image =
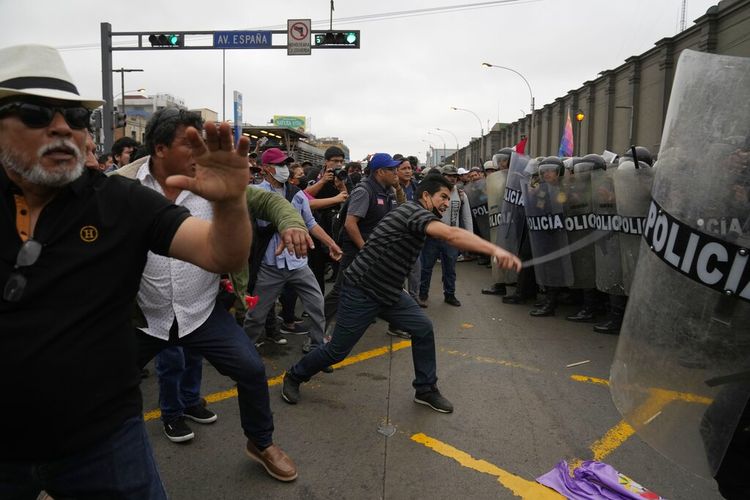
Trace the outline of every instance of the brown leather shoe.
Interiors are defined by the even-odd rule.
[[[280,481],[287,482],[295,480],[298,476],[294,462],[291,459],[281,448],[273,444],[261,452],[253,442],[248,440],[246,448],[246,452],[249,457],[262,465],[271,476]]]

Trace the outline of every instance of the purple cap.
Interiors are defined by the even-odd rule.
[[[263,152],[261,156],[261,164],[268,165],[268,164],[275,165],[281,165],[291,163],[295,161],[278,148],[271,148]]]
[[[375,153],[368,162],[368,166],[371,172],[379,168],[393,168],[397,167],[401,164],[403,160],[393,160],[390,154],[384,153]]]

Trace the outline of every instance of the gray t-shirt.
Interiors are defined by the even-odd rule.
[[[364,186],[360,188],[356,188],[353,190],[349,199],[349,204],[347,214],[361,218],[365,217],[369,209],[370,199],[369,191]]]

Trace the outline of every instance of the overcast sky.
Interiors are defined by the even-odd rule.
[[[532,86],[537,109],[596,77],[598,72],[620,66],[626,58],[649,50],[657,40],[678,33],[682,0],[507,0],[503,3],[478,0],[379,0],[335,0],[334,29],[361,29],[360,50],[313,50],[311,56],[287,56],[284,49],[226,51],[227,118],[231,118],[232,90],[243,93],[245,122],[264,124],[275,114],[308,116],[308,130],[318,136],[338,136],[349,146],[354,160],[378,151],[417,155],[424,161],[428,141],[442,149],[443,140],[427,130],[443,136],[449,149],[457,142],[449,132],[433,132],[437,127],[456,134],[460,148],[480,133],[480,123],[468,112],[450,110],[451,106],[469,109],[480,117],[483,130],[497,121],[512,122],[529,111],[529,92],[523,80],[509,71],[481,67],[483,61],[510,67],[523,74]],[[114,32],[139,31],[285,29],[288,18],[312,18],[314,29],[327,29],[330,0],[285,0],[276,2],[243,0],[187,1],[0,0],[0,46],[24,43],[43,43],[62,49],[63,57],[82,94],[101,96],[100,22],[110,22]],[[222,50],[114,52],[113,67],[140,68],[145,72],[126,74],[125,90],[145,88],[147,93],[169,93],[184,99],[190,108],[210,108],[222,115]],[[385,17],[393,12],[484,3],[489,5],[407,16]],[[688,27],[716,1],[689,0],[686,19]],[[380,14],[374,18],[346,21],[340,19]],[[120,91],[119,75],[115,75],[115,95]]]

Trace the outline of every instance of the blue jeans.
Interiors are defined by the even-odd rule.
[[[172,334],[169,340],[158,339],[138,330],[139,363],[142,368],[157,354],[168,346],[175,345],[187,347],[202,355],[222,374],[237,382],[238,397],[241,425],[246,436],[257,445],[262,448],[272,444],[273,424],[265,367],[261,358],[253,344],[232,316],[217,303],[208,318],[199,328],[180,338]]]
[[[325,367],[335,364],[345,359],[370,325],[376,316],[380,316],[394,326],[411,334],[412,340],[412,353],[415,375],[412,385],[418,390],[432,386],[437,382],[435,346],[433,324],[409,294],[403,290],[397,302],[390,306],[385,306],[377,302],[363,290],[345,279],[342,286],[337,313],[337,322],[330,342],[311,351],[289,370],[292,379],[298,382],[306,382]]]
[[[422,263],[419,295],[422,297],[428,297],[433,268],[438,257],[441,259],[442,272],[443,290],[445,295],[455,295],[456,271],[456,262],[459,252],[457,249],[447,244],[446,242],[428,237],[425,242],[421,255],[421,265]]]
[[[110,437],[84,451],[63,458],[41,462],[0,462],[0,497],[4,500],[35,500],[42,489],[55,498],[97,499],[110,498],[140,500],[167,499],[166,493],[162,484],[146,432],[143,419],[140,415],[126,420],[118,430]]]
[[[161,351],[156,357],[156,369],[159,385],[159,404],[162,416],[161,417],[164,422],[171,422],[182,416],[185,409],[200,404],[200,388],[202,377],[202,362],[203,358],[199,353],[187,348],[172,346]]]

